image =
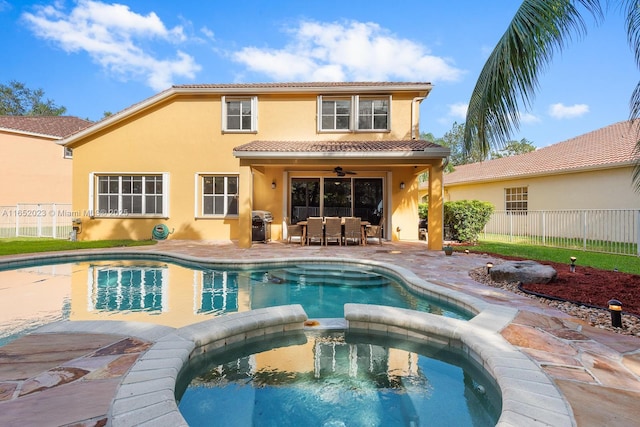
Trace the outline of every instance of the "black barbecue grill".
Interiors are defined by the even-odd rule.
[[[262,210],[256,210],[252,212],[252,242],[260,242],[267,243],[271,238],[271,224],[273,220],[271,212]]]

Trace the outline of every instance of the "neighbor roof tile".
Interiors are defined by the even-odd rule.
[[[623,121],[550,146],[545,147],[529,153],[481,162],[456,166],[454,171],[444,175],[445,185],[450,185],[482,181],[491,181],[519,177],[552,174],[583,169],[597,169],[609,166],[630,164],[634,163],[636,142],[640,137],[640,122]]]
[[[92,122],[72,116],[0,116],[0,129],[6,129],[22,133],[27,133],[48,136],[58,139],[63,138],[91,125]]]

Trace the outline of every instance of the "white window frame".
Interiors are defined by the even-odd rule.
[[[66,159],[72,159],[73,157],[73,149],[68,147],[63,147],[63,157]]]
[[[257,96],[222,96],[222,129],[224,133],[256,133],[258,126],[258,101]],[[227,103],[236,101],[250,101],[251,109],[251,114],[250,129],[232,129],[228,127],[227,113]],[[242,115],[240,121],[240,126],[242,126]]]
[[[504,193],[505,211],[512,213],[523,213],[528,211],[528,186],[521,186],[519,187],[509,187],[504,189]]]
[[[202,219],[210,218],[213,219],[238,218],[240,209],[239,204],[239,194],[240,178],[238,173],[224,173],[216,172],[212,173],[204,172],[195,173],[195,196],[194,217]],[[211,196],[216,197],[214,194],[209,195],[205,195],[204,190],[204,179],[209,177],[216,178],[224,177],[224,193],[216,196],[223,198],[223,206],[224,210],[223,214],[207,213],[204,212],[205,201],[205,197]],[[233,197],[237,198],[237,213],[228,213],[229,203],[229,199]],[[229,178],[236,178],[237,182],[237,192],[234,194],[228,192]]]
[[[92,172],[89,176],[89,204],[88,211],[90,217],[109,218],[168,218],[169,214],[168,206],[169,184],[169,174],[160,172]],[[162,193],[158,195],[162,197],[162,205],[160,213],[134,213],[126,211],[122,208],[123,204],[122,177],[143,177],[142,191],[142,211],[145,211],[146,203],[145,182],[147,176],[160,176],[162,180]],[[114,177],[118,178],[118,192],[114,193],[117,197],[117,207],[111,208],[107,210],[103,209],[99,206],[99,181],[101,177]]]
[[[391,129],[391,117],[392,95],[353,95],[349,96],[331,95],[319,95],[317,102],[317,132],[322,133],[369,132],[389,132]],[[323,101],[332,101],[334,100],[350,100],[350,104],[349,129],[323,129]],[[387,101],[386,128],[360,128],[360,100],[365,101]],[[373,126],[375,114],[372,117],[372,126]],[[334,113],[334,128],[336,115]]]

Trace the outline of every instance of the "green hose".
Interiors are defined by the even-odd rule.
[[[152,233],[152,238],[156,240],[163,240],[167,238],[170,233],[168,228],[166,225],[162,224],[157,224],[159,225],[154,226]]]

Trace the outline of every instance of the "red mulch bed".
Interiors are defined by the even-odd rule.
[[[619,272],[598,269],[577,265],[575,273],[571,273],[569,265],[565,264],[545,261],[540,261],[541,264],[553,266],[557,273],[557,280],[548,284],[532,284],[522,285],[522,289],[574,302],[606,308],[609,300],[616,299],[620,301],[624,312],[640,315],[640,275],[636,275]],[[500,256],[497,257],[504,259],[517,259]]]

